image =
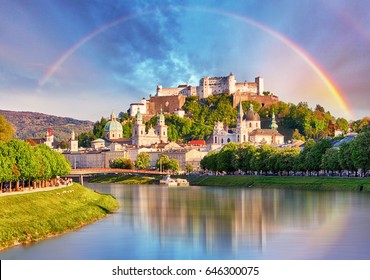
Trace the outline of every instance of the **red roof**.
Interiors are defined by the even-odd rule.
[[[192,140],[188,142],[188,145],[197,145],[201,146],[202,145],[206,145],[206,144],[205,140]]]

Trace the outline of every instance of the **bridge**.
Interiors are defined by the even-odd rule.
[[[73,169],[68,176],[69,177],[75,177],[79,178],[79,181],[82,186],[83,184],[83,177],[86,176],[90,176],[96,174],[133,174],[154,175],[164,175],[168,173],[166,172],[162,172],[151,170],[135,170],[129,169],[107,168],[83,168],[81,169]]]

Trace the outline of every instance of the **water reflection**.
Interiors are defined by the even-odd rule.
[[[227,188],[199,188],[181,189],[147,186],[124,188],[122,199],[123,222],[128,222],[138,231],[143,231],[153,238],[157,238],[162,246],[173,243],[174,240],[183,240],[190,246],[203,248],[207,255],[215,254],[228,256],[237,255],[244,252],[264,252],[267,244],[272,237],[286,232],[306,232],[322,228],[327,223],[337,223],[346,224],[349,196],[339,196],[344,201],[338,203],[336,193],[321,192],[312,194],[312,192],[253,189]],[[336,231],[335,234],[339,234],[342,229],[341,227],[328,227]]]
[[[370,195],[365,193],[345,192],[318,192],[275,189],[194,187],[177,189],[151,185],[133,186],[114,184],[87,184],[91,189],[112,194],[120,201],[121,207],[118,212],[107,218],[76,231],[24,247],[20,246],[0,253],[0,259],[370,259],[370,241],[368,237],[370,230]]]

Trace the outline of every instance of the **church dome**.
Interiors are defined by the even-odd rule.
[[[123,131],[122,125],[116,120],[112,120],[107,122],[104,128],[105,131]]]
[[[111,115],[111,120],[107,122],[104,128],[104,131],[123,131],[123,129],[121,123],[117,121],[115,115],[113,111]]]
[[[251,104],[249,109],[244,115],[243,119],[247,121],[260,121],[260,117],[258,113],[253,110],[253,105]]]

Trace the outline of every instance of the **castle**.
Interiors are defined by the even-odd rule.
[[[166,113],[182,114],[181,109],[185,102],[187,96],[199,96],[200,100],[206,98],[212,95],[225,94],[233,94],[233,107],[235,108],[240,101],[244,101],[253,100],[266,106],[270,106],[279,102],[278,97],[270,94],[264,95],[264,79],[261,77],[256,77],[254,82],[237,82],[234,75],[231,72],[229,76],[221,77],[204,77],[200,79],[198,86],[193,86],[186,83],[173,88],[163,88],[160,84],[157,87],[155,96],[150,96],[149,100],[143,98],[140,103],[134,103],[130,104],[130,114],[133,118],[139,111],[143,115],[151,117],[159,113],[161,109]]]

